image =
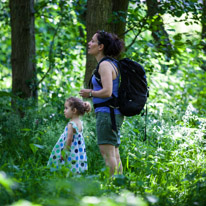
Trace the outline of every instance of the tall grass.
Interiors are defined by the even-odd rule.
[[[23,205],[23,203],[33,205],[89,205],[155,205],[160,206],[179,205],[183,206],[194,205],[205,205],[206,195],[206,159],[205,155],[206,147],[206,127],[205,108],[202,104],[200,109],[196,103],[200,100],[193,101],[192,94],[186,94],[187,84],[182,89],[182,82],[173,76],[163,79],[161,75],[156,75],[153,80],[148,105],[147,123],[144,116],[136,116],[125,119],[122,129],[120,150],[124,171],[124,175],[115,175],[114,178],[109,178],[108,170],[105,166],[96,142],[95,119],[94,112],[83,117],[84,123],[84,135],[87,148],[89,170],[86,174],[77,175],[71,174],[67,167],[57,171],[51,171],[46,165],[50,152],[60,135],[66,123],[60,108],[51,105],[39,106],[38,109],[31,107],[22,120],[7,106],[10,101],[9,96],[1,96],[0,137],[1,158],[0,163],[0,199],[1,205]],[[145,123],[147,130],[146,141],[143,141],[144,137]],[[63,100],[53,105],[62,105],[63,112]]]

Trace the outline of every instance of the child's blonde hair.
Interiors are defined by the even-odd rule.
[[[67,99],[66,102],[68,102],[70,107],[73,109],[75,108],[77,109],[77,113],[80,115],[84,115],[86,111],[88,114],[91,110],[91,104],[89,102],[85,102],[82,100],[76,97],[71,97]]]

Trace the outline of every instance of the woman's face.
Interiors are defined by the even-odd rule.
[[[91,40],[88,44],[88,54],[94,55],[98,54],[100,50],[98,49],[100,49],[100,45],[98,43],[97,34],[98,33],[94,34]]]

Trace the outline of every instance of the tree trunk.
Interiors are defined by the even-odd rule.
[[[206,0],[203,0],[202,16],[202,21],[201,19],[202,27],[202,39],[206,39]],[[204,50],[206,51],[206,46],[205,44]]]
[[[111,19],[113,15],[112,15],[114,10],[116,12],[120,10],[124,12],[126,13],[120,14],[126,19],[126,15],[128,4],[128,0],[112,0],[114,1],[108,0],[88,0],[87,3],[86,25],[87,29],[87,42],[89,42],[97,30],[103,30],[109,32],[113,32],[119,35],[122,35],[121,38],[123,38],[123,34],[124,34],[126,21],[117,21],[117,23],[112,23]],[[95,68],[97,64],[96,59],[92,56],[87,54],[86,59],[87,59],[86,64],[86,69],[84,82],[86,88],[88,85],[92,72]],[[87,48],[86,51],[87,52]]]
[[[157,43],[157,47],[159,51],[165,53],[167,57],[167,60],[170,60],[171,56],[172,48],[172,46],[169,39],[169,36],[164,27],[163,19],[159,13],[159,9],[158,2],[157,0],[146,0],[147,8],[147,13],[149,18],[152,19],[150,27],[151,32],[152,30],[152,35],[154,39]]]
[[[121,38],[124,39],[124,34],[126,25],[126,21],[128,6],[129,1],[127,0],[113,0],[113,7],[112,12],[115,13],[114,18],[115,18],[112,25],[112,31],[116,34]]]
[[[10,0],[11,26],[12,51],[11,57],[12,73],[12,93],[23,99],[27,99],[28,98],[33,97],[37,100],[36,79],[35,53],[35,45],[34,22],[34,0]],[[12,100],[13,106],[15,106],[15,99]]]
[[[201,18],[202,30],[201,34],[203,50],[203,51],[206,56],[206,42],[205,44],[206,36],[206,0],[203,0],[202,16]],[[206,71],[206,61],[203,61],[203,63],[200,67],[205,71]]]

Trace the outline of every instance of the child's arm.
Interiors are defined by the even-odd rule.
[[[68,124],[68,134],[66,142],[65,147],[66,150],[70,150],[68,149],[72,146],[71,145],[73,138],[73,129],[72,124]]]

